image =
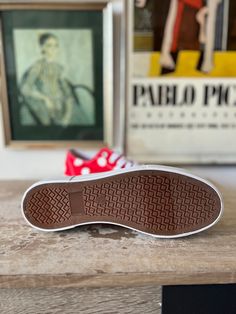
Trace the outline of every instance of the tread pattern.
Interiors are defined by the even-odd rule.
[[[55,187],[51,188],[47,187],[48,188],[42,188],[32,194],[27,203],[25,213],[26,217],[33,218],[37,222],[41,224],[48,225],[59,223],[66,221],[71,218],[71,211],[68,191],[63,188]]]
[[[166,175],[137,175],[127,176],[120,178],[113,178],[109,181],[85,186],[83,191],[85,208],[86,214],[90,216],[111,217],[133,227],[138,226],[152,233],[175,233],[179,231],[186,232],[198,229],[202,226],[207,225],[215,220],[219,213],[217,205],[217,198],[212,189],[207,188],[207,185],[194,179],[174,174],[170,176]],[[102,194],[105,200],[103,203],[99,202]]]

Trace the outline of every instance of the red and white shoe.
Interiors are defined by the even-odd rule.
[[[103,148],[92,158],[91,158],[80,152],[75,150],[69,150],[67,153],[65,163],[65,175],[72,176],[83,175],[93,173],[98,173],[103,172],[120,169],[124,168],[127,169],[137,164],[134,163],[134,162],[126,160],[123,155],[121,155],[107,148]]]

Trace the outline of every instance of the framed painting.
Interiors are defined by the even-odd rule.
[[[164,1],[148,0],[127,0],[127,84],[126,129],[126,152],[129,157],[141,162],[151,162],[175,164],[197,163],[236,163],[236,80],[236,5],[234,0],[180,0],[168,0]]]
[[[92,147],[112,144],[113,92],[113,86],[112,17],[111,4],[107,1],[90,2],[86,1],[55,3],[32,2],[28,4],[18,1],[7,4],[0,1],[1,43],[1,100],[4,122],[5,139],[6,145],[35,146],[59,146],[70,145],[75,142],[82,147]]]

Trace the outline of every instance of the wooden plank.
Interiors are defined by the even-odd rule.
[[[65,3],[65,1],[63,0],[29,0],[20,1],[6,0],[0,0],[0,9],[2,10],[23,9],[21,10],[34,9],[62,9],[67,10],[79,8],[80,9],[88,10],[92,9],[99,10],[103,9],[105,5],[107,2],[107,0],[89,0],[85,1],[81,0],[70,0]]]
[[[49,2],[43,3],[40,1],[33,2],[29,3],[25,2],[17,1],[16,2],[6,3],[0,3],[0,9],[1,11],[6,10],[87,10],[85,11],[92,10],[102,10],[105,6],[105,2],[103,3],[88,3],[71,2],[63,3],[51,1]]]
[[[46,233],[35,231],[24,222],[20,210],[20,200],[25,189],[29,186],[32,182],[0,182],[0,288],[61,287],[102,287],[159,285],[192,284],[236,283],[236,216],[235,205],[236,197],[234,188],[222,189],[225,202],[225,212],[221,221],[215,226],[209,230],[197,235],[185,238],[172,240],[157,239],[152,237],[139,234],[121,227],[96,225],[79,227],[72,230],[62,232]]]
[[[45,313],[50,314],[61,313],[65,314],[78,313],[88,314],[111,313],[133,314],[144,313],[149,314],[153,313],[157,314],[161,314],[161,288],[146,286],[148,287],[130,288],[104,288],[88,289],[84,288],[78,289],[0,289],[0,305],[1,313],[8,314],[16,313],[21,314],[38,314]]]

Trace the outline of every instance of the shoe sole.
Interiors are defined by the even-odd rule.
[[[219,192],[212,184],[202,179],[183,172],[170,170],[170,167],[149,168],[139,166],[134,170],[111,172],[93,176],[77,177],[75,182],[72,178],[70,182],[55,181],[38,183],[27,190],[22,201],[22,211],[27,222],[32,226],[41,230],[54,231],[67,229],[86,224],[99,223],[106,223],[119,225],[158,237],[169,238],[184,236],[203,231],[216,223],[222,214],[223,202]]]

